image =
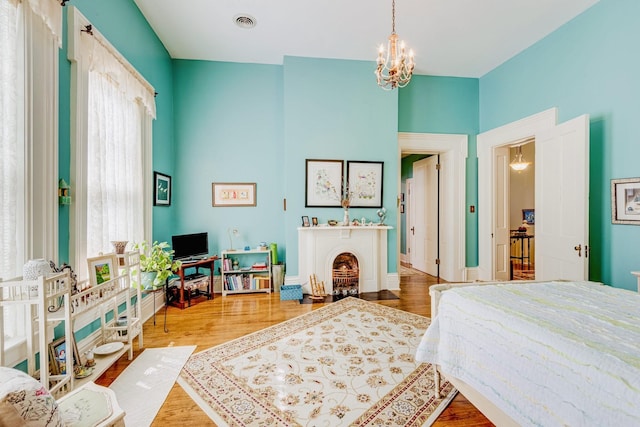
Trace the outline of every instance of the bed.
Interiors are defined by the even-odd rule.
[[[431,287],[432,321],[416,352],[416,360],[437,364],[439,372],[496,425],[640,426],[640,294],[591,282],[565,282],[509,283],[436,285]]]

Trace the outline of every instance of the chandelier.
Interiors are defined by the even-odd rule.
[[[525,169],[529,166],[530,162],[526,162],[523,158],[522,149],[522,145],[520,145],[516,147],[516,151],[514,159],[510,164],[510,166],[513,170],[517,171],[521,171]]]
[[[377,79],[377,84],[385,90],[392,90],[398,87],[405,87],[410,81],[414,67],[414,55],[411,49],[407,58],[404,41],[401,40],[398,47],[398,37],[395,31],[395,0],[392,0],[392,32],[388,40],[386,56],[384,46],[380,45],[377,61],[377,68],[375,72]]]

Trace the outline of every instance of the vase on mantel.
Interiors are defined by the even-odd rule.
[[[113,246],[116,254],[121,255],[125,253],[126,246],[128,242],[129,241],[110,241]],[[119,258],[119,265],[121,266],[125,265],[124,258]]]
[[[349,211],[348,209],[344,209],[343,225],[346,226],[347,226],[350,224]]]

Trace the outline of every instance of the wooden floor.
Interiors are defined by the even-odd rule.
[[[325,304],[301,304],[297,301],[279,301],[279,294],[269,294],[230,295],[225,297],[217,294],[213,300],[204,301],[183,310],[169,306],[167,313],[167,322],[168,334],[163,331],[163,319],[164,309],[158,312],[155,327],[152,318],[144,324],[144,343],[147,348],[186,345],[197,345],[197,352],[259,330],[318,308]],[[437,282],[433,277],[414,271],[401,269],[400,291],[394,292],[400,298],[378,301],[380,304],[428,317],[430,312],[429,286]],[[152,425],[157,426],[184,425],[211,426],[215,425],[182,389],[179,385],[175,384]],[[433,426],[493,426],[488,420],[459,393],[446,410],[441,415]],[[125,355],[95,382],[101,385],[107,386],[130,364]],[[138,357],[140,351],[136,349],[133,356]]]

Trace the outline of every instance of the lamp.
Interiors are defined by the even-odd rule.
[[[409,50],[408,60],[406,54],[404,41],[400,41],[400,46],[398,46],[398,37],[395,31],[395,0],[392,0],[392,34],[389,36],[387,49],[385,58],[385,53],[384,46],[381,44],[379,49],[377,61],[377,68],[375,72],[377,79],[377,84],[385,90],[392,90],[397,87],[401,88],[406,86],[410,81],[414,67],[414,55],[412,50]]]
[[[520,145],[516,147],[516,153],[513,161],[509,165],[513,170],[517,171],[521,171],[527,168],[530,163],[523,160],[522,149],[522,145]]]
[[[230,241],[230,251],[234,251],[233,241],[234,239],[235,238],[239,236],[239,229],[235,227],[232,227],[228,228],[228,233]]]

